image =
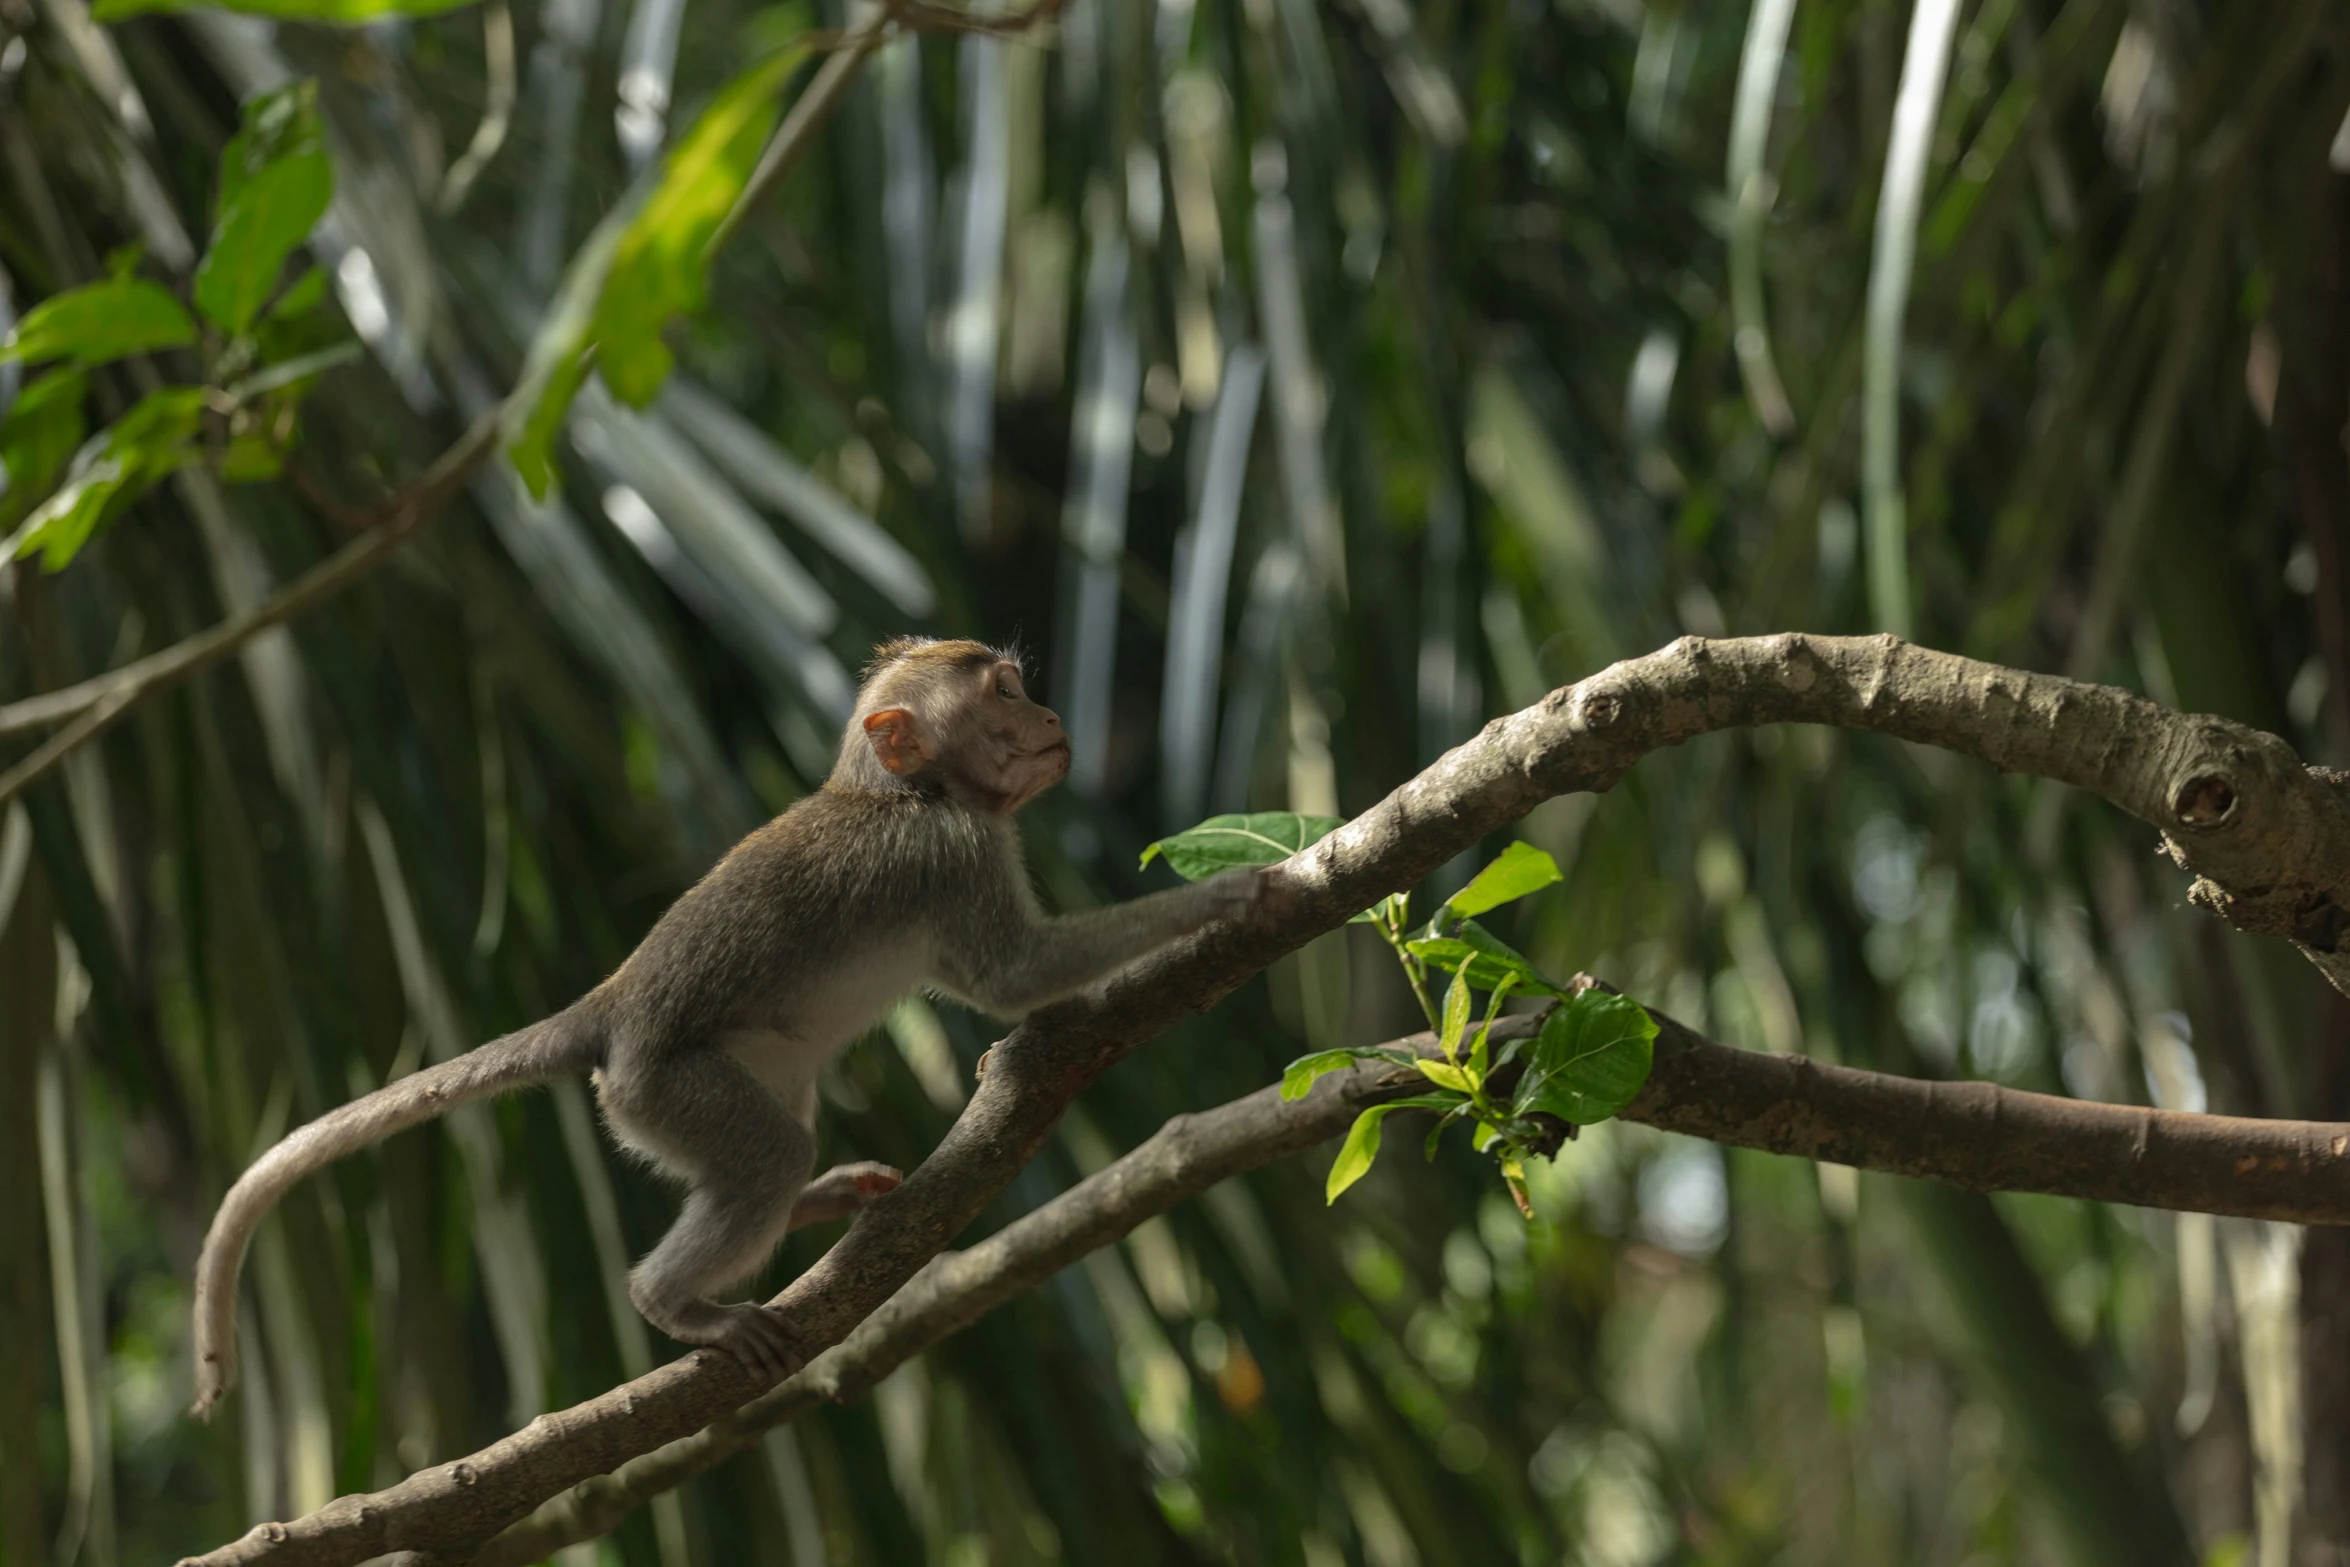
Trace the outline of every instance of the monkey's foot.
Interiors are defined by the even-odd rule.
[[[896,1189],[904,1179],[902,1172],[886,1164],[868,1161],[837,1166],[821,1175],[804,1188],[792,1212],[790,1224],[793,1229],[854,1213],[877,1197]]]
[[[756,1302],[722,1303],[696,1299],[681,1302],[646,1300],[632,1290],[632,1301],[651,1324],[681,1343],[719,1350],[731,1355],[753,1374],[773,1382],[798,1370],[810,1358],[784,1314]]]
[[[797,1372],[808,1358],[799,1340],[782,1313],[757,1303],[747,1302],[723,1305],[711,1304],[710,1310],[720,1318],[714,1337],[702,1341],[729,1354],[756,1375],[771,1383]]]

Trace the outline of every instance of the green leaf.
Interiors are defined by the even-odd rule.
[[[639,405],[650,400],[670,371],[671,357],[660,336],[673,315],[700,306],[706,289],[708,241],[739,195],[778,112],[781,90],[810,50],[804,40],[733,80],[668,155],[599,225],[575,256],[530,348],[503,417],[506,452],[534,498],[544,499],[555,482],[554,444],[591,366],[599,369],[616,395]]]
[[[1472,921],[1465,921],[1452,936],[1416,938],[1405,943],[1406,951],[1435,967],[1451,972],[1465,974],[1472,985],[1490,991],[1506,979],[1513,980],[1517,988],[1549,995],[1565,996],[1566,992],[1540,975],[1527,959]]]
[[[1381,1121],[1397,1106],[1390,1104],[1370,1107],[1361,1113],[1354,1122],[1326,1178],[1326,1203],[1333,1204],[1342,1193],[1369,1171],[1381,1145]]]
[[[430,17],[457,9],[471,0],[97,0],[91,11],[97,22],[112,22],[147,13],[174,13],[202,9],[217,9],[284,20],[310,21],[332,25],[355,25],[395,16]]]
[[[1186,879],[1197,882],[1226,869],[1278,863],[1314,843],[1342,824],[1340,818],[1284,812],[1260,812],[1212,817],[1187,830],[1152,843],[1143,850],[1140,864],[1145,866],[1162,854],[1171,868]]]
[[[1351,1067],[1364,1057],[1356,1051],[1349,1049],[1334,1049],[1309,1055],[1292,1062],[1284,1072],[1279,1096],[1286,1102],[1302,1099],[1321,1076]]]
[[[227,443],[219,458],[221,478],[232,483],[250,483],[276,478],[283,469],[287,449],[262,432],[254,431],[233,436]]]
[[[333,173],[325,150],[316,105],[315,82],[304,80],[246,103],[242,128],[222,152],[211,243],[197,271],[193,288],[196,305],[215,324],[232,335],[248,331],[275,292],[287,258],[306,239],[327,210],[333,192]]]
[[[521,375],[502,412],[502,438],[508,456],[534,498],[544,501],[555,480],[553,446],[592,361],[595,309],[619,245],[651,185],[643,183],[598,225],[575,255],[526,356]]]
[[[651,402],[674,366],[662,333],[674,317],[700,310],[706,298],[710,242],[740,196],[780,114],[783,89],[812,51],[805,38],[729,82],[670,152],[657,185],[619,243],[594,321],[599,372],[616,397],[639,408]]]
[[[267,312],[265,319],[283,322],[304,315],[320,307],[326,301],[328,284],[325,271],[321,267],[313,266],[303,271],[283,292]]]
[[[83,406],[87,375],[77,368],[61,367],[44,374],[23,388],[0,425],[0,528],[12,523],[44,499],[85,435]]]
[[[1576,1125],[1590,1125],[1615,1115],[1635,1097],[1650,1075],[1657,1025],[1644,1009],[1630,999],[1598,990],[1585,990],[1571,997],[1552,1012],[1535,1041],[1513,1102],[1518,1113],[1548,1112]]]
[[[202,416],[204,393],[200,387],[168,387],[149,394],[113,425],[83,444],[63,485],[29,515],[22,526],[0,546],[0,558],[20,558],[39,550],[45,569],[53,573],[67,565],[96,532],[147,487],[199,456],[194,441]]]
[[[1490,1068],[1490,1032],[1508,995],[1517,985],[1517,977],[1513,975],[1505,977],[1493,988],[1467,1064],[1468,1071],[1481,1089]]]
[[[158,284],[134,278],[112,278],[51,296],[29,310],[5,338],[0,338],[0,363],[66,358],[78,367],[89,368],[131,355],[194,343],[196,324],[176,299]]]
[[[1439,1044],[1447,1060],[1457,1062],[1460,1056],[1460,1046],[1470,1013],[1471,1001],[1470,984],[1464,973],[1456,972],[1448,988],[1443,1006]]]
[[[1440,1087],[1465,1096],[1474,1093],[1476,1086],[1462,1067],[1446,1062],[1423,1058],[1413,1063],[1422,1074]]]
[[[1564,880],[1551,855],[1522,840],[1511,844],[1446,903],[1451,916],[1470,918]]]
[[[1448,1113],[1458,1107],[1459,1099],[1450,1095],[1429,1094],[1409,1097],[1370,1107],[1359,1115],[1350,1130],[1326,1181],[1326,1201],[1333,1204],[1341,1193],[1367,1173],[1381,1146],[1380,1124],[1389,1113],[1404,1109],[1427,1109]]]

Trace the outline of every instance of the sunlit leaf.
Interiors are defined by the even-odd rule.
[[[1448,1060],[1457,1061],[1470,1013],[1472,1001],[1470,981],[1464,973],[1456,972],[1447,990],[1442,1010],[1439,1046]]]
[[[1448,1113],[1459,1106],[1459,1098],[1448,1094],[1429,1094],[1408,1097],[1371,1107],[1359,1115],[1350,1130],[1326,1181],[1326,1202],[1334,1203],[1340,1194],[1367,1173],[1381,1146],[1381,1123],[1389,1112],[1406,1109],[1422,1109]]]
[[[640,187],[598,226],[575,255],[529,349],[516,386],[504,405],[502,435],[507,455],[534,498],[544,500],[555,481],[553,447],[588,371],[594,350],[591,335],[598,300],[620,242],[648,187]]]
[[[1446,908],[1452,916],[1473,917],[1563,880],[1562,875],[1550,854],[1522,840],[1514,842],[1448,901]]]
[[[1309,1092],[1314,1082],[1328,1073],[1349,1068],[1362,1059],[1356,1051],[1345,1049],[1336,1049],[1312,1054],[1291,1063],[1284,1071],[1279,1097],[1286,1101],[1301,1099]]]
[[[805,38],[729,82],[670,152],[658,184],[619,242],[593,323],[600,376],[618,398],[640,408],[652,400],[674,366],[663,333],[673,318],[699,310],[706,300],[709,242],[740,196],[780,113],[783,88],[812,52]]]
[[[1491,1030],[1507,997],[1519,982],[1516,975],[1506,975],[1493,989],[1469,1056],[1467,1067],[1472,1078],[1481,1086],[1489,1070]]]
[[[266,320],[289,320],[317,309],[327,301],[328,283],[326,272],[320,267],[313,266],[303,271],[281,294],[267,312]]]
[[[286,261],[325,214],[333,192],[333,174],[322,139],[314,82],[304,80],[246,103],[242,128],[222,152],[211,242],[194,278],[194,302],[213,323],[231,334],[246,332],[275,293]]]
[[[554,484],[554,444],[591,367],[599,371],[618,396],[640,405],[650,400],[667,377],[672,359],[660,336],[674,316],[700,306],[706,285],[708,241],[742,189],[779,111],[780,92],[809,52],[805,41],[749,70],[726,87],[660,166],[607,215],[576,254],[526,356],[523,372],[505,407],[504,438],[507,454],[533,496],[542,500]]]
[[[391,17],[429,17],[458,9],[472,0],[96,0],[91,13],[103,23],[149,13],[174,13],[200,9],[217,9],[276,19],[350,26]]]
[[[1360,1114],[1351,1127],[1326,1179],[1326,1202],[1334,1204],[1338,1197],[1370,1170],[1381,1145],[1381,1122],[1396,1106],[1390,1104],[1370,1107]]]
[[[1477,1086],[1462,1067],[1446,1062],[1429,1059],[1420,1059],[1414,1063],[1418,1070],[1432,1082],[1441,1087],[1463,1095],[1472,1094]]]
[[[204,394],[199,387],[169,387],[147,395],[116,423],[84,443],[62,485],[0,546],[0,558],[20,558],[39,551],[44,568],[52,573],[65,567],[96,532],[147,487],[200,455],[193,441],[200,424]]]
[[[94,367],[122,357],[192,344],[196,337],[196,324],[176,298],[154,282],[133,278],[112,278],[54,295],[31,308],[0,343],[0,363],[64,358],[81,367]]]
[[[1510,979],[1518,989],[1561,996],[1567,993],[1540,975],[1526,958],[1472,921],[1466,921],[1451,936],[1414,939],[1405,943],[1408,952],[1439,969],[1465,974],[1472,986],[1490,990]]]
[[[1140,855],[1143,867],[1162,854],[1171,868],[1188,880],[1198,881],[1230,868],[1272,864],[1288,858],[1340,826],[1340,818],[1284,812],[1260,812],[1214,816],[1187,830],[1149,844]]]
[[[85,435],[86,428],[83,409],[87,376],[78,369],[62,366],[39,377],[22,389],[0,426],[0,527],[12,523],[44,499]]]
[[[1627,998],[1592,988],[1575,994],[1553,1010],[1536,1039],[1513,1101],[1519,1113],[1546,1112],[1577,1125],[1590,1125],[1616,1115],[1637,1095],[1651,1071],[1657,1026],[1645,1010]]]

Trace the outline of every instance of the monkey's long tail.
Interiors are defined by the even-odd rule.
[[[236,1280],[251,1238],[268,1212],[302,1179],[349,1154],[443,1114],[465,1102],[541,1082],[598,1064],[604,1048],[603,1023],[584,1000],[552,1017],[392,1082],[293,1131],[256,1160],[230,1188],[209,1230],[197,1266],[194,1307],[197,1397],[190,1413],[205,1420],[236,1376]]]

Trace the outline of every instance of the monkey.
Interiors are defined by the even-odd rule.
[[[628,1298],[648,1322],[679,1342],[723,1350],[770,1383],[804,1362],[790,1323],[768,1305],[712,1298],[758,1271],[790,1229],[851,1213],[900,1184],[900,1172],[877,1162],[840,1165],[813,1179],[818,1072],[908,993],[927,990],[1010,1020],[1024,1017],[1217,920],[1260,917],[1277,886],[1264,869],[1241,869],[1097,910],[1048,917],[1029,884],[1013,814],[1067,775],[1071,751],[1057,715],[1029,697],[1017,657],[973,641],[902,637],[880,645],[862,681],[833,769],[821,787],[748,836],[675,901],[610,977],[556,1015],[400,1078],[295,1130],[254,1161],[225,1196],[202,1247],[195,1281],[196,1417],[207,1417],[235,1377],[235,1280],[261,1219],[298,1182],[336,1160],[468,1102],[586,1070],[615,1141],[687,1190],[675,1223],[628,1275]]]

